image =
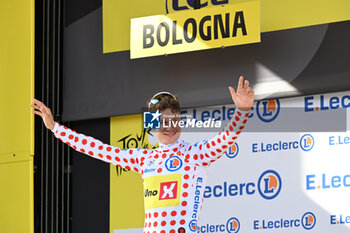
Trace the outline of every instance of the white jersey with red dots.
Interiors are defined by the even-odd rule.
[[[197,143],[188,143],[179,139],[174,144],[168,145],[161,144],[158,149],[123,149],[105,144],[95,138],[78,133],[56,122],[53,131],[56,137],[76,150],[90,156],[120,167],[135,171],[141,174],[143,179],[144,193],[145,216],[144,233],[188,233],[197,231],[197,223],[203,200],[203,194],[207,178],[207,168],[224,154],[234,142],[243,129],[249,115],[249,111],[242,111],[237,109],[232,118],[221,132],[209,140],[205,140]]]

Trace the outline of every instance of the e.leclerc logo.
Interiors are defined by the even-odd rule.
[[[322,174],[310,174],[306,175],[306,189],[307,191],[312,190],[316,190],[316,189],[320,190],[324,190],[335,189],[343,187],[348,188],[350,187],[350,174],[340,175],[331,175],[324,173]]]
[[[330,215],[330,223],[331,225],[344,224],[348,224],[346,225],[350,224],[350,215],[347,216],[342,214],[338,214],[340,215]]]
[[[323,95],[319,95],[321,96],[310,96],[304,97],[304,112],[323,111],[333,109],[345,108],[349,108],[350,106],[350,95],[336,96],[332,96],[326,97]]]
[[[307,212],[300,218],[280,218],[277,220],[268,220],[264,219],[260,220],[254,220],[253,225],[254,230],[264,230],[273,229],[275,229],[273,230],[285,228],[283,229],[297,228],[302,227],[307,230],[311,230],[315,226],[316,222],[316,218],[314,214],[311,212]]]
[[[247,196],[254,195],[258,192],[263,199],[270,200],[276,198],[279,194],[281,190],[282,186],[282,180],[280,175],[276,171],[272,170],[267,170],[262,173],[256,182],[229,183],[225,181],[221,184],[216,185],[212,186],[206,186],[204,193],[204,198],[217,198],[226,197]]]
[[[310,134],[305,134],[301,136],[299,140],[279,141],[268,143],[265,142],[255,143],[252,144],[252,152],[255,153],[265,152],[282,151],[295,150],[300,148],[304,151],[309,151],[313,148],[315,141],[312,135]]]
[[[169,171],[173,172],[179,170],[182,166],[183,163],[181,159],[177,156],[173,156],[169,158],[168,158],[165,163],[166,169]]]
[[[235,217],[231,217],[231,218],[227,220],[226,225],[225,223],[219,224],[208,224],[200,226],[195,227],[198,231],[198,233],[208,233],[221,232],[234,233],[238,233],[240,229],[240,224],[239,220]]]
[[[226,156],[231,159],[235,158],[238,154],[239,150],[239,147],[237,143],[234,143],[225,153]]]
[[[266,100],[258,101],[256,105],[256,112],[259,119],[264,122],[270,122],[274,121],[277,117],[279,113],[280,109],[280,103],[278,99],[273,99],[269,100]]]

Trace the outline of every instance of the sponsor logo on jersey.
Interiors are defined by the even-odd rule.
[[[234,143],[225,153],[226,156],[231,159],[235,158],[238,154],[239,150],[239,147],[237,143]]]
[[[165,207],[178,206],[180,205],[181,181],[181,174],[170,174],[172,175],[167,175],[153,176],[144,178],[144,184],[145,210],[149,209]]]
[[[165,163],[165,166],[167,170],[173,172],[179,170],[182,166],[183,163],[181,159],[177,156],[173,156],[169,158],[168,158]]]
[[[197,229],[199,233],[208,233],[221,232],[234,233],[238,233],[240,229],[240,224],[239,220],[235,217],[231,217],[231,218],[227,220],[226,225],[225,223],[219,224],[208,224],[200,226],[197,226]]]
[[[217,198],[226,197],[247,196],[254,195],[258,192],[262,198],[269,200],[276,198],[279,194],[281,190],[282,186],[282,180],[280,176],[276,171],[272,170],[268,170],[264,172],[260,175],[257,182],[246,182],[229,184],[227,181],[224,181],[223,185],[206,186],[204,193],[204,198]]]
[[[254,153],[269,152],[280,151],[284,151],[295,150],[300,148],[304,151],[309,151],[313,148],[315,141],[312,135],[310,134],[305,134],[301,136],[299,140],[280,141],[267,143],[266,142],[254,143],[252,145],[252,152]]]
[[[343,187],[348,188],[350,187],[350,174],[340,175],[334,175],[332,176],[328,174],[324,173],[322,174],[310,174],[306,175],[306,190],[317,190],[315,189],[322,190],[327,190],[339,188]]]
[[[330,215],[330,223],[331,225],[344,224],[350,224],[350,215],[345,215],[340,214],[336,215]]]
[[[254,230],[268,230],[285,229],[298,228],[302,227],[307,230],[313,229],[316,223],[316,218],[314,214],[310,212],[306,212],[301,218],[280,218],[277,220],[269,220],[265,219],[259,220],[254,220],[253,224],[254,226]]]
[[[189,227],[191,231],[195,231],[197,229],[196,227],[200,205],[201,192],[203,179],[202,177],[198,177],[196,181],[195,194],[193,198],[194,198],[194,202],[191,214],[191,219],[192,219],[189,224]]]
[[[325,97],[324,95],[321,95],[317,96],[310,96],[304,97],[304,111],[306,112],[323,111],[333,109],[345,108],[349,108],[350,106],[350,95],[337,96]]]

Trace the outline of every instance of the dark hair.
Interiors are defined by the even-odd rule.
[[[163,96],[158,103],[154,104],[150,104],[152,105],[149,107],[148,107],[151,100],[151,99],[147,101],[147,107],[149,111],[158,111],[156,110],[162,111],[168,108],[170,108],[171,109],[173,113],[181,113],[180,103],[177,96],[175,100],[173,97],[169,96]]]

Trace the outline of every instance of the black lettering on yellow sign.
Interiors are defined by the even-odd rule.
[[[200,19],[199,23],[193,18],[187,18],[183,25],[179,25],[176,20],[172,22],[172,26],[165,22],[160,23],[155,30],[155,25],[149,24],[143,26],[143,48],[145,49],[154,47],[155,40],[159,46],[163,47],[167,45],[170,41],[170,37],[172,38],[171,43],[174,45],[183,43],[183,39],[188,43],[192,43],[196,40],[198,33],[202,40],[207,41],[219,39],[219,31],[222,38],[237,37],[239,29],[241,32],[242,36],[247,36],[247,30],[243,11],[236,11],[233,17],[229,12],[224,15],[220,14],[214,15],[213,16],[207,15]],[[183,38],[178,38],[177,37],[177,26],[182,26],[183,30]],[[230,19],[234,20],[233,21],[232,34],[230,32]],[[156,41],[154,35],[154,34],[156,31]]]

